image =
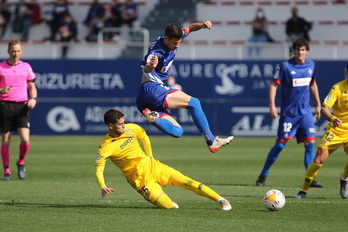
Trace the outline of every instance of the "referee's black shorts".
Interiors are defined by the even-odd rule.
[[[29,119],[29,109],[27,105],[27,101],[23,102],[22,102],[0,101],[0,129],[2,133],[5,133],[11,131],[15,131],[19,128],[29,128],[30,126]]]

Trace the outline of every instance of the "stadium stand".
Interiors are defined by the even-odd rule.
[[[271,59],[286,58],[287,54],[284,43],[286,37],[285,32],[285,22],[290,16],[290,10],[292,6],[298,6],[300,15],[310,21],[313,25],[310,35],[312,40],[311,53],[311,58],[322,59],[347,59],[348,49],[348,20],[346,16],[348,3],[334,0],[309,0],[305,1],[267,0],[263,1],[249,0],[237,0],[233,1],[223,0],[208,1],[192,0],[133,0],[138,4],[139,16],[135,28],[146,28],[150,33],[150,43],[157,36],[161,34],[166,24],[171,23],[178,23],[184,26],[194,21],[212,20],[214,25],[212,31],[204,31],[190,35],[182,45],[178,58],[199,59],[221,58],[226,59],[244,59],[246,55],[246,48],[247,41],[251,34],[251,28],[250,23],[254,16],[256,8],[261,6],[265,11],[269,24],[269,33],[275,39],[277,43],[264,45],[262,59]],[[115,41],[108,41],[101,45],[83,41],[88,29],[82,24],[92,0],[69,0],[69,8],[78,24],[79,32],[78,36],[79,40],[69,53],[68,58],[78,58],[95,59],[124,57],[129,58],[139,57],[143,50],[141,41],[143,37],[137,34],[131,39],[127,33],[122,33],[121,40]],[[27,58],[60,58],[60,43],[41,40],[49,34],[48,26],[44,22],[31,28],[28,42],[24,43]],[[42,18],[48,19],[54,0],[38,0],[42,8]],[[14,38],[10,26],[0,44],[0,49],[6,50],[7,41]],[[141,48],[134,52],[128,46],[131,41]],[[17,0],[7,0],[13,7]],[[107,4],[112,0],[102,0],[101,2]],[[120,31],[125,32],[127,28],[123,26]],[[1,54],[0,58],[7,55]]]

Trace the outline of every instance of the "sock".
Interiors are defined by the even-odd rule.
[[[10,174],[9,166],[10,160],[10,148],[9,146],[1,145],[1,154],[3,165],[5,171],[5,175],[6,173]]]
[[[208,198],[214,201],[216,201],[219,199],[220,195],[213,190],[207,186],[186,176],[179,172],[175,172],[177,173],[173,176],[172,176],[167,185],[170,185],[178,187],[189,190],[193,192],[198,195]]]
[[[176,138],[178,138],[182,136],[183,134],[183,129],[180,127],[173,124],[173,123],[166,119],[162,118],[157,118],[152,124],[158,128],[161,131]]]
[[[24,159],[26,156],[30,148],[30,143],[24,144],[26,143],[20,143],[19,148],[19,159],[17,161],[18,164],[23,165],[24,163]]]
[[[157,206],[159,208],[164,209],[168,209],[173,208],[173,202],[169,197],[168,195],[163,192],[162,191],[162,195],[161,193],[153,204]]]
[[[314,151],[315,147],[315,143],[304,144],[305,148],[304,163],[306,170],[307,170],[309,165],[310,165],[313,160],[315,156]]]
[[[167,194],[165,193],[160,185],[154,181],[153,182],[149,182],[146,186],[147,191],[143,192],[140,191],[144,198],[159,208],[164,209],[168,209],[173,208],[173,202]]]
[[[264,165],[263,169],[261,173],[263,175],[268,176],[269,172],[269,171],[271,167],[277,159],[281,151],[282,151],[286,144],[280,143],[281,142],[276,142],[274,146],[273,146],[269,152]]]
[[[345,166],[344,171],[342,174],[342,176],[345,180],[346,179],[348,178],[348,161]]]
[[[310,185],[317,175],[318,173],[319,168],[323,167],[322,166],[322,164],[318,164],[313,161],[312,162],[309,166],[306,172],[305,179],[301,188],[304,191],[308,191]]]
[[[210,129],[206,116],[203,111],[201,105],[200,101],[196,98],[195,97],[191,97],[190,101],[188,104],[187,110],[189,111],[194,122],[196,126],[203,135],[208,145],[212,145],[213,142],[215,138]]]

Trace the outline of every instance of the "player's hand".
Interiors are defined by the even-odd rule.
[[[148,63],[147,61],[147,65],[149,65],[153,67],[154,68],[157,66],[158,62],[158,57],[156,55],[152,55],[149,61]]]
[[[278,111],[276,107],[270,107],[270,114],[271,118],[276,119],[278,116]]]
[[[101,189],[102,195],[103,199],[104,198],[110,193],[116,191],[114,189],[105,187],[106,188]]]
[[[342,123],[342,121],[338,118],[336,118],[332,120],[332,123],[334,127],[340,126]]]
[[[203,25],[202,28],[206,28],[210,30],[212,27],[212,22],[210,21],[206,21],[204,23],[203,21]]]
[[[31,99],[29,99],[27,103],[27,105],[29,109],[32,109],[36,106],[37,100],[33,98]]]

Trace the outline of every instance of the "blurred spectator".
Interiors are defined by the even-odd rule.
[[[9,4],[8,4],[7,0],[1,0],[0,3],[0,23],[1,31],[0,38],[3,38],[4,34],[5,35],[8,24],[9,21],[11,17],[11,13]]]
[[[62,58],[66,58],[67,53],[69,48],[68,42],[75,41],[77,41],[77,35],[78,31],[77,24],[73,17],[70,13],[67,13],[64,17],[64,18],[61,25],[59,29],[60,41],[65,43],[62,46]]]
[[[105,22],[105,16],[104,12],[100,12],[98,16],[92,20],[91,24],[89,28],[88,33],[85,39],[87,40],[85,41],[97,41],[98,39],[98,35],[99,31],[105,27],[104,20]]]
[[[83,22],[87,27],[90,27],[92,22],[95,18],[102,13],[105,13],[104,5],[99,2],[101,1],[97,0],[93,0],[93,3],[91,4],[85,19]]]
[[[106,19],[105,23],[105,27],[118,28],[122,25],[122,19],[121,15],[122,11],[122,4],[117,1],[119,0],[113,0],[111,5],[110,8],[110,17]],[[118,31],[116,32],[110,32],[106,33],[106,39],[118,39],[120,32]]]
[[[20,35],[20,39],[23,40],[28,40],[29,32],[29,30],[32,24],[31,20],[32,14],[32,12],[30,8],[29,9],[29,4],[25,3],[25,0],[21,0],[16,4],[14,12],[14,18],[12,24],[12,31],[15,33],[19,33]]]
[[[298,16],[298,9],[297,7],[293,7],[291,11],[292,13],[292,17],[287,21],[286,26],[286,33],[288,37],[288,42],[292,42],[299,38],[303,38],[307,40],[307,41],[311,41],[308,33],[312,26],[311,23],[307,22],[304,18]]]
[[[41,24],[43,20],[42,21],[41,14],[41,7],[37,0],[31,0],[28,4],[28,6],[31,10],[32,14],[31,15],[31,21],[33,25],[40,24]]]
[[[182,90],[182,86],[181,85],[176,83],[176,78],[174,76],[170,75],[167,80],[167,86],[175,89]]]
[[[45,40],[49,40],[53,41],[56,40],[56,35],[61,25],[65,15],[68,13],[69,13],[69,8],[66,0],[57,0],[54,5],[51,12],[51,19],[47,21],[48,26],[49,24],[50,30],[50,35],[49,37],[44,39]]]
[[[252,57],[253,50],[256,50],[256,56],[259,57],[261,52],[261,47],[257,43],[273,42],[274,40],[269,36],[268,29],[268,23],[264,12],[262,8],[258,8],[256,12],[256,15],[252,23],[252,36],[249,40],[249,42],[253,44],[252,45],[248,47],[248,57]]]
[[[138,13],[137,9],[137,5],[135,2],[134,4],[132,0],[126,0],[122,9],[122,21],[123,23],[128,25],[131,29],[133,26],[133,24],[136,19],[137,19]]]

